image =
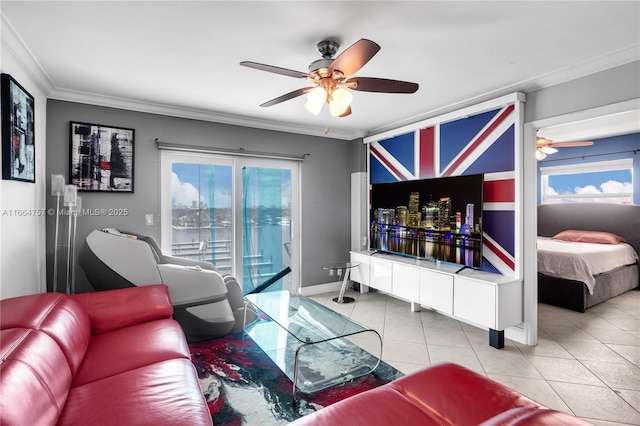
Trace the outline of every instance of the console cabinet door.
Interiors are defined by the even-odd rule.
[[[366,286],[370,285],[369,281],[370,256],[362,254],[356,253],[351,253],[350,258],[351,262],[360,264],[359,266],[352,268],[350,272],[350,280],[354,281],[362,285]]]
[[[459,317],[470,322],[496,329],[496,285],[492,283],[487,283],[458,276],[454,277],[454,316]]]
[[[412,302],[418,302],[419,298],[419,292],[420,270],[419,268],[396,263],[394,263],[393,266],[393,287],[392,285],[393,295]]]
[[[393,263],[389,261],[373,257],[370,260],[370,286],[386,293],[392,293],[392,267]]]
[[[443,274],[423,269],[420,272],[420,295],[419,300],[421,305],[449,315],[453,315],[454,285],[454,280],[453,276]]]

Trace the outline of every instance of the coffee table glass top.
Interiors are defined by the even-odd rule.
[[[293,394],[298,390],[307,393],[312,393],[345,382],[372,372],[379,365],[382,348],[382,341],[378,333],[306,297],[287,290],[246,295],[245,299],[264,314],[258,320],[247,327],[245,331],[271,359],[293,382]],[[363,342],[377,354],[373,355],[362,349],[358,344]]]
[[[247,295],[246,299],[301,342],[310,343],[316,343],[367,331],[368,328],[330,309],[311,299],[289,291],[273,291]],[[309,326],[300,327],[301,323]]]

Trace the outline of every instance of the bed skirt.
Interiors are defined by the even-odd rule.
[[[637,263],[632,265],[624,266],[596,276],[596,283],[593,296],[589,292],[587,287],[583,282],[547,276],[541,273],[538,274],[538,298],[539,302],[561,307],[580,312],[584,312],[588,308],[639,286],[640,282],[640,269]]]

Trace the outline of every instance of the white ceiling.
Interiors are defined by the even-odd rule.
[[[640,59],[640,1],[585,1],[542,2],[538,1],[413,1],[409,2],[389,1],[316,2],[310,1],[137,1],[1,1],[2,37],[19,37],[32,57],[20,60],[38,64],[41,88],[50,98],[82,102],[264,128],[350,139],[374,134],[515,91],[527,92]],[[240,61],[248,60],[306,72],[309,64],[319,57],[315,45],[326,37],[341,42],[340,52],[362,37],[379,43],[381,51],[355,75],[419,82],[419,92],[409,95],[354,92],[353,114],[344,118],[331,118],[325,108],[320,116],[313,116],[304,109],[304,96],[264,109],[259,104],[308,84],[301,80],[238,66]]]

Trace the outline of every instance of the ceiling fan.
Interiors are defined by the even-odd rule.
[[[536,158],[539,160],[545,159],[547,155],[552,154],[557,152],[556,148],[573,147],[588,146],[593,145],[593,141],[575,141],[555,142],[549,139],[547,139],[538,135],[536,138]]]
[[[415,93],[418,89],[419,85],[415,83],[381,78],[365,77],[349,77],[363,67],[380,49],[379,45],[369,39],[361,39],[339,54],[334,60],[333,56],[338,52],[339,45],[336,41],[325,40],[318,43],[317,48],[322,57],[310,64],[308,73],[247,61],[239,62],[243,66],[305,80],[315,85],[298,89],[259,105],[263,107],[269,107],[308,93],[305,108],[315,115],[319,114],[323,105],[327,102],[331,114],[336,117],[345,117],[352,113],[351,104],[354,95],[347,89],[368,92],[391,93]]]

